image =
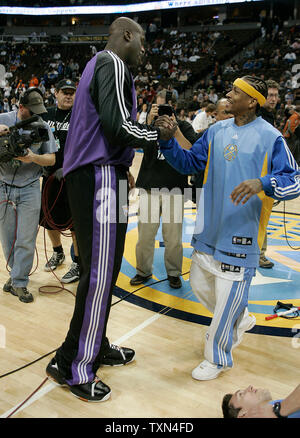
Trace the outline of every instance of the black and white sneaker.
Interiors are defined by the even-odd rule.
[[[54,251],[50,259],[46,264],[44,269],[48,272],[51,271],[55,270],[56,268],[64,262],[65,258],[65,254],[63,253],[59,253],[55,251]]]
[[[61,282],[64,283],[71,283],[79,280],[80,276],[80,273],[79,264],[73,261],[68,272],[61,278]]]
[[[46,369],[46,373],[49,378],[55,383],[61,386],[68,386],[65,379],[61,373],[59,372],[57,363],[55,358],[53,358],[49,363]]]
[[[110,398],[111,393],[111,389],[105,384],[96,376],[93,381],[78,385],[69,385],[66,381],[65,377],[61,374],[58,368],[57,363],[55,358],[53,358],[48,365],[46,369],[46,373],[49,379],[60,386],[65,386],[69,387],[71,393],[75,396],[83,401],[90,402],[101,402],[105,401]]]
[[[110,344],[110,346],[106,353],[105,353],[101,362],[101,365],[110,366],[120,366],[125,365],[133,361],[135,357],[135,351],[129,348],[116,346],[117,345]]]

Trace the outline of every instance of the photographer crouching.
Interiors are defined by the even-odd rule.
[[[18,297],[21,302],[28,303],[33,301],[33,296],[28,290],[29,275],[33,264],[35,246],[38,228],[41,203],[40,179],[43,166],[51,166],[55,164],[55,154],[57,147],[52,133],[48,125],[38,115],[46,112],[41,91],[36,88],[30,88],[21,96],[18,110],[0,114],[0,236],[3,252],[6,259],[7,266],[10,270],[10,276],[2,290]]]

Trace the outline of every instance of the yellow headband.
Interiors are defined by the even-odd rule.
[[[265,104],[266,100],[266,98],[258,91],[252,86],[244,80],[240,78],[238,78],[234,81],[233,85],[238,87],[239,88],[251,97],[255,98],[258,102],[260,106],[263,106]]]

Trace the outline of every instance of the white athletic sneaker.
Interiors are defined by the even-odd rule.
[[[230,369],[230,367],[226,367],[218,368],[218,366],[217,365],[206,360],[205,360],[199,364],[192,372],[192,377],[197,380],[211,380],[216,378],[222,372],[226,371]]]

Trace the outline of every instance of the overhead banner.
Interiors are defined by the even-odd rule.
[[[20,7],[0,6],[0,14],[11,15],[29,15],[38,16],[61,15],[73,15],[118,14],[130,13],[178,8],[194,7],[201,6],[210,6],[234,3],[242,3],[249,0],[187,0],[185,1],[176,0],[172,1],[156,1],[144,3],[112,5],[90,6],[76,6],[72,7],[68,6],[62,7]],[[261,0],[250,0],[251,1],[263,1]]]

